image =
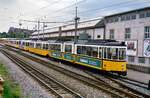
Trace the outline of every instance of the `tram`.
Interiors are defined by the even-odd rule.
[[[113,40],[90,40],[86,42],[77,42],[76,44],[73,42],[51,42],[45,41],[47,42],[41,41],[37,41],[19,40],[12,40],[8,42],[8,45],[18,48],[40,55],[67,61],[73,63],[77,64],[81,66],[85,66],[89,68],[92,68],[97,69],[101,71],[117,73],[120,75],[126,75],[127,73],[127,68],[126,63],[127,65],[126,58],[126,46],[124,42],[120,42]]]

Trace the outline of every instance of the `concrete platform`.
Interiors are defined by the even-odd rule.
[[[128,68],[128,72],[127,70],[128,74],[127,77],[132,79],[140,81],[146,83],[148,83],[150,79],[150,74],[145,73],[136,71],[129,69]]]
[[[130,69],[141,72],[150,74],[150,67],[146,66],[139,65],[127,64],[127,68]]]

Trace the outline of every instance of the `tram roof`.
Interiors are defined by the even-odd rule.
[[[105,39],[107,40],[78,40],[76,44],[78,44],[83,45],[81,44],[86,45],[95,45],[108,46],[126,46],[125,43],[126,42],[120,42],[120,41]],[[53,43],[53,44],[57,43],[55,44],[60,43],[58,44],[67,43],[74,44],[74,41],[58,41],[54,40],[44,41],[38,41],[26,40],[22,40],[22,41],[34,43],[50,43],[48,44]],[[14,41],[18,41],[20,40],[16,40]]]
[[[126,46],[125,43],[126,42],[121,42],[114,40],[79,40],[76,44],[90,45],[95,45],[108,46]],[[73,41],[68,41],[70,42],[64,42],[67,43],[73,43]]]

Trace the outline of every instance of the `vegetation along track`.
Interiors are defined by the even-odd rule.
[[[144,98],[140,96],[125,90],[118,88],[103,82],[96,79],[93,79],[82,75],[71,71],[55,65],[49,62],[47,62],[45,61],[32,56],[21,52],[15,51],[16,52],[17,52],[22,55],[32,60],[45,66],[51,68],[60,72],[64,74],[74,78],[85,83],[87,85],[89,85],[96,88],[101,90],[104,91],[104,92],[112,95],[112,97],[119,98]],[[149,96],[144,96],[145,98],[149,98]]]
[[[1,50],[1,52],[5,55],[20,67],[26,72],[38,81],[41,85],[45,87],[49,90],[58,98],[85,98],[83,97],[74,91],[64,85],[52,78],[46,74],[45,74],[39,70],[34,67],[34,68],[28,63],[14,55],[5,50]]]

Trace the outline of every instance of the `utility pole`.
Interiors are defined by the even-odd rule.
[[[38,33],[38,41],[39,39],[39,35],[40,29],[39,31],[40,27],[40,21],[38,19],[38,31],[37,29]]]
[[[103,38],[105,41],[106,37],[106,25],[105,27],[106,23],[106,20],[104,20],[104,31]]]
[[[75,22],[75,30],[74,43],[78,42],[77,41],[77,36],[78,24],[78,20],[81,18],[79,18],[77,13],[78,11],[78,7],[76,5],[76,9]]]
[[[19,33],[20,33],[19,36],[20,36],[22,32],[21,28],[22,24],[20,21],[19,24],[20,27],[19,30],[20,28]],[[18,34],[14,34],[16,35]],[[18,36],[16,36],[16,37],[17,37]],[[23,35],[23,37],[24,37],[24,36]]]
[[[63,40],[61,39],[62,27],[60,25],[59,30],[58,42],[59,41]]]
[[[43,42],[44,40],[44,34],[45,22],[43,22]]]

